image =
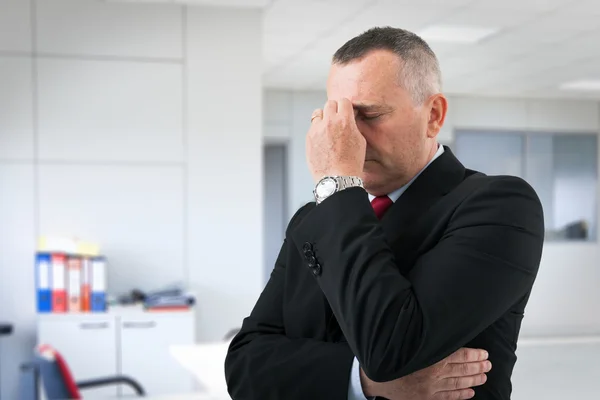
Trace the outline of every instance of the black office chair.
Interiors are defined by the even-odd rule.
[[[4,323],[0,323],[0,336],[3,336],[12,334],[13,328],[14,327],[10,324]]]
[[[4,323],[0,323],[0,337],[5,336],[11,335],[13,331],[13,327],[12,324]],[[1,347],[1,342],[0,344],[0,367],[1,365],[2,356]],[[0,392],[0,400],[1,400],[2,396],[1,389]],[[2,382],[0,381],[0,389],[2,386]],[[0,379],[2,375],[0,370]]]
[[[145,392],[141,385],[136,381],[129,377],[121,375],[105,377],[83,381],[75,381],[73,376],[66,362],[60,354],[50,346],[46,345],[40,345],[35,348],[33,361],[22,365],[21,368],[21,400],[39,400],[40,396],[37,389],[37,382],[41,382],[47,399],[49,400],[70,399],[82,399],[80,389],[85,389],[122,384],[126,385],[132,388],[138,396],[145,397]]]

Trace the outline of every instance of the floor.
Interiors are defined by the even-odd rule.
[[[600,337],[577,338],[520,339],[517,355],[518,359],[513,375],[513,392],[511,400],[595,400],[600,399]],[[172,355],[176,358],[191,372],[198,378],[202,377],[203,384],[219,395],[215,399],[227,399],[224,377],[214,365],[222,365],[227,346],[222,343],[171,348]]]
[[[513,391],[512,400],[561,400],[570,399],[585,400],[600,399],[600,337],[573,339],[557,339],[542,341],[538,340],[521,342],[517,353],[518,359],[513,375]]]

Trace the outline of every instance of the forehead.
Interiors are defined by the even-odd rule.
[[[398,84],[399,74],[401,67],[401,63],[398,57],[394,54],[388,51],[382,50],[377,50],[371,52],[359,59],[343,65],[335,64],[331,66],[327,82],[327,97],[332,99],[345,97],[350,99],[352,102],[359,101],[380,101],[393,96],[400,88]]]

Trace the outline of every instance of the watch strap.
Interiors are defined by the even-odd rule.
[[[364,187],[363,182],[361,178],[356,176],[326,176],[320,180],[317,186],[325,179],[333,179],[336,183],[336,189],[332,193],[325,197],[319,198],[316,194],[316,189],[314,193],[316,202],[318,204],[333,194],[348,188],[355,187]]]
[[[339,179],[338,180],[338,191],[351,187],[363,187],[363,182],[361,178],[354,176],[340,176],[335,178]]]

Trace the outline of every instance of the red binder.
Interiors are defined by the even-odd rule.
[[[66,258],[65,254],[55,253],[52,256],[52,313],[63,313],[67,311],[67,302],[66,279]]]

